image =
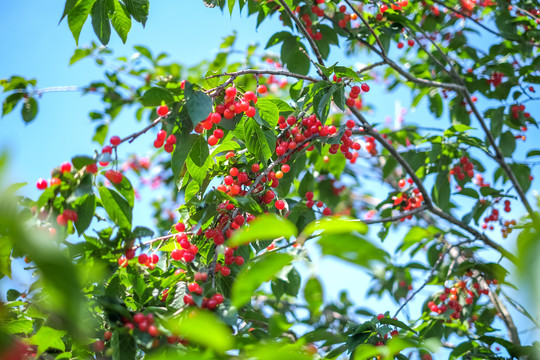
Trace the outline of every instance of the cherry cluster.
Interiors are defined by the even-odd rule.
[[[473,273],[470,271],[466,273],[470,279],[469,284],[464,280],[455,283],[451,288],[445,287],[442,294],[438,295],[433,301],[428,302],[427,306],[431,312],[436,313],[440,315],[448,312],[450,319],[456,320],[461,318],[464,307],[472,305],[477,297],[478,299],[482,294],[486,295],[489,294],[489,288],[482,288],[479,281],[473,277]],[[486,279],[485,281],[487,285],[491,284],[495,285],[499,284],[497,280],[490,280]],[[477,317],[473,315],[470,320],[474,321]]]
[[[467,177],[470,178],[474,178],[474,167],[473,163],[470,162],[468,157],[464,156],[463,155],[460,159],[460,164],[455,165],[450,171],[450,175],[454,175],[457,180],[462,181]]]

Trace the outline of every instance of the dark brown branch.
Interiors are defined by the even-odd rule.
[[[313,39],[309,34],[304,26],[301,21],[297,18],[284,0],[277,0],[285,10],[289,16],[296,24],[299,29],[304,35],[308,41],[313,51],[317,58],[319,64],[324,66],[324,62],[321,54],[318,48]]]
[[[245,69],[247,70],[242,70],[230,73],[225,73],[214,75],[208,76],[204,79],[210,79],[210,78],[230,76],[231,77],[236,77],[249,74],[258,75],[276,75],[296,78],[305,80],[313,82],[317,82],[318,80],[312,77],[298,74],[294,73],[284,70],[274,70],[252,69]]]
[[[362,22],[368,29],[375,38],[376,41],[378,45],[381,50],[381,53],[384,59],[387,57],[386,51],[379,37],[375,32],[373,28],[371,27],[369,23],[357,9],[351,4],[349,0],[344,0],[345,3],[349,5],[349,6]]]

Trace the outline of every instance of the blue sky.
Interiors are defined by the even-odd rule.
[[[71,158],[74,154],[91,154],[98,146],[90,141],[95,125],[91,123],[87,115],[89,111],[101,108],[99,99],[92,95],[65,92],[45,94],[39,102],[40,109],[37,118],[30,124],[25,124],[20,117],[19,108],[13,113],[0,119],[0,150],[7,149],[11,158],[7,182],[30,182],[23,191],[27,196],[36,197],[35,181],[40,177],[47,178],[52,168]],[[59,0],[53,1],[30,0],[26,1],[5,1],[0,12],[0,48],[3,54],[0,58],[0,79],[17,74],[38,80],[38,87],[73,85],[83,86],[103,76],[103,68],[99,68],[90,60],[81,61],[70,67],[69,60],[75,49],[76,45],[65,21],[58,25],[64,2]],[[180,1],[162,0],[151,2],[150,15],[145,29],[139,24],[134,22],[126,45],[122,44],[116,34],[112,35],[110,45],[116,56],[134,54],[133,45],[142,44],[149,47],[154,53],[167,52],[172,59],[186,65],[193,65],[201,60],[212,58],[223,37],[231,34],[235,29],[238,33],[238,48],[244,48],[248,43],[257,42],[263,46],[273,33],[281,30],[281,24],[275,19],[265,22],[255,31],[256,18],[239,17],[237,11],[231,18],[228,13],[222,14],[219,10],[206,8],[200,0]],[[339,289],[350,288],[352,296],[361,306],[366,300],[361,296],[367,288],[367,278],[359,271],[352,271],[343,263],[329,260],[317,261],[303,273],[315,272],[324,279],[328,293],[335,298]],[[123,112],[120,119],[112,125],[110,134],[125,136],[140,128],[129,112]],[[373,90],[373,104],[385,104],[374,113],[381,123],[386,116],[394,116],[394,105],[388,104],[382,92]],[[429,119],[422,109],[416,113],[407,115],[407,119],[428,126],[444,126]],[[88,21],[83,30],[79,42],[81,47],[96,39]],[[145,209],[138,209],[135,224],[142,224],[147,216]],[[374,311],[384,312],[390,304],[387,300],[371,307]],[[409,104],[407,92],[398,92],[404,106]],[[153,133],[139,139],[146,144],[151,144]],[[135,144],[125,149],[124,154],[135,151],[140,145]],[[537,104],[530,112],[539,113]],[[531,138],[537,136],[538,132],[527,134]]]

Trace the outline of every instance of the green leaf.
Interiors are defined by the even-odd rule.
[[[79,1],[80,0],[66,0],[65,7],[64,5],[64,10],[62,16],[60,20],[60,22],[64,19]]]
[[[119,193],[127,200],[128,204],[132,209],[134,205],[135,195],[134,190],[129,180],[126,176],[123,176],[122,180],[119,184],[115,183],[112,184]]]
[[[30,97],[24,102],[21,112],[22,117],[25,122],[30,122],[34,119],[37,114],[38,110],[38,104],[36,100],[34,98]]]
[[[351,233],[355,231],[361,234],[367,234],[368,228],[366,224],[360,221],[355,220],[351,218],[341,217],[324,217],[307,225],[303,231],[303,233],[306,237],[311,235],[317,232],[321,231],[321,233],[326,235],[335,234],[342,234]]]
[[[95,212],[96,204],[96,200],[95,195],[92,194],[85,197],[83,203],[78,204],[77,211],[78,218],[75,224],[77,231],[80,235],[88,228],[91,222]]]
[[[352,263],[365,267],[369,267],[373,261],[378,261],[383,262],[388,256],[386,252],[380,249],[362,237],[356,235],[351,233],[345,233],[341,234],[331,233],[327,234],[323,233],[318,241],[324,255],[331,255]]]
[[[119,329],[114,331],[111,338],[111,342],[110,346],[113,351],[112,356],[113,360],[132,360],[136,358],[136,345],[133,336],[123,329]]]
[[[161,87],[153,87],[145,92],[141,99],[142,106],[150,107],[159,106],[163,103],[170,104],[174,102],[174,95],[168,90]]]
[[[261,161],[265,163],[269,159],[272,157],[273,151],[273,146],[275,144],[270,142],[266,135],[267,132],[268,135],[273,134],[273,131],[264,132],[254,118],[246,118],[244,125],[244,130],[246,145],[248,150],[253,154]]]
[[[429,107],[431,112],[438,118],[442,117],[443,107],[442,98],[438,92],[434,92],[429,94]]]
[[[113,190],[109,189],[105,187],[99,187],[99,191],[102,204],[112,221],[116,224],[122,229],[131,230],[132,210],[127,201],[117,192]]]
[[[391,318],[385,317],[381,319],[378,321],[382,324],[390,325],[413,332],[414,333],[416,332],[410,327],[406,324],[401,321]]]
[[[148,17],[149,1],[147,0],[125,0],[125,4],[129,12],[132,16],[137,22],[142,23],[143,27],[145,26]]]
[[[232,16],[233,8],[234,10],[235,1],[237,0],[228,0],[228,6],[229,12]]]
[[[310,277],[306,283],[303,293],[304,293],[304,297],[307,302],[310,309],[312,313],[319,313],[321,307],[323,303],[323,289],[321,284],[319,280],[315,277]]]
[[[33,321],[29,320],[14,320],[16,321],[11,321],[3,324],[3,330],[7,332],[9,334],[23,334],[27,335],[33,331]]]
[[[192,84],[186,81],[185,88],[186,105],[187,107],[189,116],[194,126],[203,121],[207,118],[212,111],[212,107],[213,103],[211,98],[203,92],[194,90]]]
[[[195,134],[181,134],[177,139],[176,147],[172,156],[171,162],[171,166],[173,173],[175,179],[179,179],[178,178],[186,160],[193,146],[199,138],[199,136]]]
[[[443,171],[438,174],[436,180],[434,187],[433,185],[432,193],[433,201],[444,210],[448,208],[450,201],[450,196],[451,192],[450,189],[450,185],[448,177],[448,171]]]
[[[127,40],[127,36],[131,28],[131,19],[130,15],[126,6],[118,0],[114,0],[114,11],[111,18],[112,25],[124,44],[125,44]]]
[[[532,150],[528,152],[526,157],[540,156],[540,150]]]
[[[337,84],[332,84],[324,93],[324,94],[319,102],[316,111],[317,109],[317,114],[323,124],[325,122],[328,115],[329,111],[330,102],[334,93],[338,88]]]
[[[209,154],[209,150],[207,141],[205,140],[203,136],[199,136],[191,149],[190,153],[186,160],[187,169],[190,174],[194,180],[201,184],[208,174],[208,170],[211,166],[213,162]]]
[[[109,0],[96,0],[91,10],[92,24],[95,33],[100,41],[103,45],[107,45],[110,39],[111,29],[110,22],[108,14],[109,10]]]
[[[281,31],[272,35],[268,41],[265,47],[265,49],[267,49],[283,41],[288,38],[293,37],[293,35],[289,32],[285,31]]]
[[[302,51],[298,50],[291,54],[288,59],[286,66],[289,71],[302,75],[308,75],[310,67],[311,64],[307,56],[302,52]]]
[[[85,166],[96,163],[96,160],[88,156],[80,155],[82,156],[76,156],[72,157],[71,161],[75,169],[79,170],[83,168]]]
[[[285,253],[269,252],[257,258],[257,260],[253,261],[239,273],[232,287],[232,304],[238,308],[244,305],[250,301],[252,295],[261,284],[268,281],[286,265],[292,261],[293,256]]]
[[[13,110],[18,103],[23,97],[23,93],[15,93],[10,95],[4,100],[2,108],[2,116],[4,116],[8,114],[13,111]]]
[[[262,98],[258,100],[256,105],[258,110],[258,114],[262,120],[263,120],[269,125],[271,129],[274,129],[278,122],[279,116],[279,110],[275,103],[271,99],[267,98]]]
[[[3,237],[0,243],[0,274],[2,274],[1,279],[5,275],[11,278],[11,257],[12,245],[11,241],[9,237]]]
[[[512,171],[516,177],[518,182],[524,191],[527,192],[530,187],[531,183],[530,174],[531,176],[531,170],[529,166],[525,164],[513,163],[509,165]]]
[[[207,347],[219,353],[223,353],[228,350],[232,349],[234,345],[234,338],[232,337],[230,328],[226,325],[214,314],[210,312],[202,310],[194,309],[183,313],[180,319],[176,318],[171,318],[165,325],[171,332],[180,336],[190,341]]]
[[[232,247],[249,243],[256,240],[272,240],[282,236],[288,239],[297,235],[297,230],[294,224],[288,220],[279,216],[272,214],[266,214],[258,217],[249,223],[249,227],[243,228],[235,232],[233,236],[229,241],[229,246]]]
[[[512,157],[516,147],[516,143],[515,138],[511,131],[506,131],[501,135],[499,146],[502,153],[505,157]]]
[[[361,81],[360,77],[358,75],[355,71],[348,67],[339,66],[335,66],[334,69],[334,73],[335,73],[337,77],[346,77],[354,79],[356,81]]]
[[[77,45],[78,45],[79,36],[83,26],[96,0],[85,0],[77,3],[77,5],[69,12],[68,17],[68,24]]]
[[[490,129],[492,133],[494,138],[498,138],[501,135],[502,131],[504,116],[504,107],[502,107],[495,109],[491,109],[486,112],[486,116],[489,116],[490,120]]]
[[[65,351],[65,345],[61,338],[67,333],[64,331],[58,330],[51,328],[47,326],[42,326],[35,335],[32,336],[29,341],[33,345],[37,345],[38,347],[36,355],[38,357],[45,351],[49,348]]]
[[[148,228],[141,226],[137,226],[133,229],[132,234],[135,238],[147,237],[151,237],[154,235],[154,231]]]

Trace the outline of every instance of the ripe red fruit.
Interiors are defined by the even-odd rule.
[[[39,190],[43,190],[47,188],[48,185],[47,181],[41,178],[37,181],[36,185]]]
[[[377,317],[378,320],[380,320],[385,317],[384,316],[383,314],[378,314]]]
[[[67,225],[68,219],[62,214],[57,216],[57,221],[58,225],[63,226]]]
[[[323,215],[328,216],[330,216],[332,213],[331,209],[327,207],[323,210]]]
[[[169,111],[168,107],[165,105],[158,107],[157,112],[157,114],[161,117],[163,117],[167,115]]]
[[[144,254],[140,254],[138,257],[138,261],[141,265],[145,265],[148,260],[148,255]]]
[[[105,341],[109,341],[110,340],[112,336],[112,332],[110,331],[105,331],[104,336]]]
[[[369,92],[370,88],[368,84],[364,83],[362,84],[361,85],[361,90],[364,92]]]
[[[167,144],[171,144],[172,145],[176,144],[177,139],[175,135],[171,134],[167,139],[167,141],[166,139]]]
[[[216,293],[212,298],[217,302],[215,303],[219,304],[223,303],[224,299],[223,295],[218,293]]]
[[[121,172],[119,172],[111,169],[106,171],[105,176],[107,179],[113,183],[118,184],[122,182],[123,176]]]
[[[157,135],[157,140],[161,141],[161,142],[165,141],[165,140],[167,136],[167,132],[164,130],[160,130]]]
[[[176,231],[179,232],[184,232],[186,228],[184,223],[180,222],[178,222],[175,226]]]
[[[223,276],[229,276],[231,271],[229,267],[225,266],[223,266],[220,271]]]
[[[260,169],[260,165],[256,163],[251,166],[251,171],[255,173],[257,173]]]
[[[251,117],[255,116],[256,112],[256,109],[254,107],[250,106],[245,113],[247,117]]]
[[[153,337],[157,336],[159,335],[159,331],[155,325],[150,325],[148,328],[148,334]]]
[[[215,138],[219,139],[223,138],[224,134],[223,130],[219,129],[215,129],[213,133],[214,137],[217,137]]]
[[[122,267],[127,267],[128,263],[128,259],[124,256],[121,256],[117,261],[119,266]]]
[[[97,166],[95,163],[93,164],[86,165],[86,172],[94,174],[96,174],[98,170]]]
[[[398,42],[397,47],[399,48],[397,49],[402,49],[404,46],[403,42]]]
[[[225,92],[226,96],[232,99],[236,96],[237,90],[235,87],[230,87],[225,90]]]
[[[110,139],[110,143],[114,146],[118,146],[121,142],[121,140],[119,136],[112,136]]]
[[[62,173],[66,172],[70,172],[72,168],[72,167],[71,163],[67,162],[65,162],[61,165],[61,169],[60,169]]]
[[[244,263],[244,258],[241,256],[237,256],[234,258],[234,262],[238,265],[240,266],[241,265]]]
[[[103,341],[99,340],[95,342],[94,341],[93,346],[94,352],[101,352],[105,349],[105,345]]]
[[[255,93],[251,91],[246,91],[244,95],[244,99],[247,101],[255,101],[256,97]]]
[[[63,212],[64,217],[68,220],[70,220],[74,222],[76,222],[78,218],[78,214],[73,210],[67,209]]]
[[[261,94],[265,94],[267,92],[267,88],[266,85],[259,85],[257,88],[257,92]]]
[[[409,46],[412,46],[410,47],[414,46],[415,43],[413,39],[409,39],[407,42]]]
[[[276,209],[281,210],[283,210],[285,207],[285,202],[282,200],[277,200],[275,203],[275,205]]]
[[[171,253],[171,257],[173,260],[180,261],[185,252],[185,250],[179,249],[173,249]]]

